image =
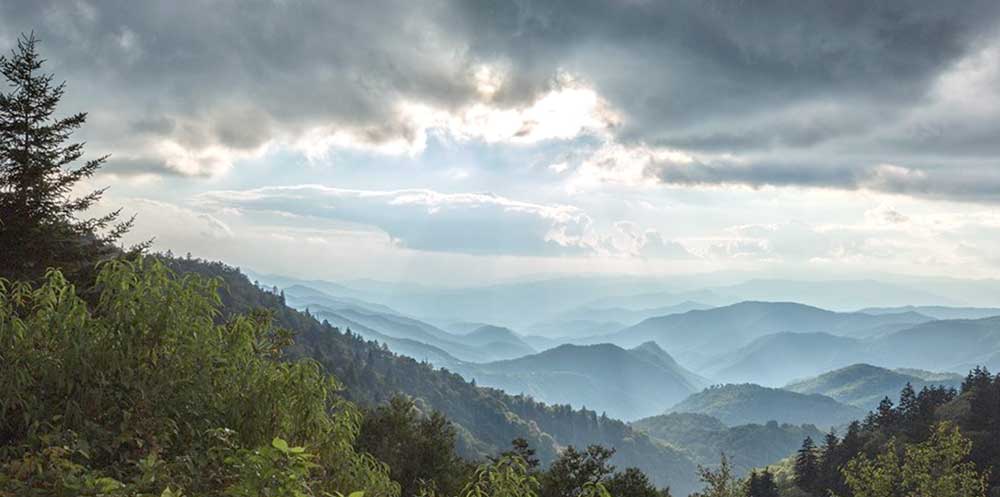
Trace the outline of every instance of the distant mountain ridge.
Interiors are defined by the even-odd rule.
[[[508,329],[493,327],[481,327],[468,335],[454,335],[432,325],[402,314],[389,307],[353,299],[332,297],[319,290],[301,285],[292,285],[284,290],[288,303],[300,309],[308,309],[334,324],[362,335],[388,344],[394,351],[422,360],[427,360],[439,366],[449,366],[463,361],[486,362],[534,353],[535,349],[520,339]]]
[[[979,319],[996,316],[1000,316],[1000,308],[992,307],[960,307],[938,306],[920,306],[906,305],[908,306],[890,307],[874,307],[861,309],[857,312],[872,314],[888,314],[904,312],[914,312],[928,316],[940,320],[969,319]]]
[[[467,378],[474,378],[478,384],[499,388],[512,393],[523,393],[545,402],[583,406],[605,412],[610,416],[625,419],[634,419],[656,413],[702,388],[707,381],[680,366],[668,354],[652,342],[627,350],[611,344],[600,344],[583,346],[567,344],[536,354],[514,359],[482,364],[461,364],[455,370]]]
[[[564,312],[552,319],[532,325],[525,329],[530,333],[544,336],[574,338],[610,333],[635,324],[649,318],[711,308],[712,306],[688,300],[675,304],[636,309],[621,307],[579,307]]]
[[[852,338],[832,335],[827,333],[802,333],[780,332],[755,339],[745,346],[716,360],[701,372],[719,382],[747,382],[776,387],[783,385],[791,378],[807,377],[857,362],[858,358],[867,356],[864,341]]]
[[[940,320],[919,324],[887,336],[877,342],[878,352],[887,359],[884,364],[906,366],[918,366],[924,369],[956,371],[967,371],[977,365],[983,365],[993,369],[1000,367],[1000,316],[977,319]],[[904,358],[906,363],[892,362],[892,357]]]
[[[731,305],[704,310],[695,310],[684,313],[646,319],[638,324],[609,335],[591,337],[583,342],[590,343],[605,341],[629,347],[650,340],[655,341],[674,355],[681,356],[688,352],[704,354],[707,349],[719,354],[739,348],[762,336],[782,332],[845,334],[863,335],[866,330],[880,330],[889,324],[905,328],[931,319],[910,313],[882,315],[875,315],[856,313],[840,313],[792,302],[769,302],[747,301]]]
[[[866,411],[853,406],[843,404],[829,397],[817,394],[805,394],[747,383],[719,385],[710,387],[691,396],[667,410],[666,414],[675,413],[689,413],[706,414],[716,418],[730,426],[752,423],[762,424],[771,421],[794,424],[813,424],[822,429],[841,425],[864,417]]]
[[[917,391],[926,386],[940,386],[957,388],[962,384],[963,376],[956,374],[936,374],[925,372],[923,377],[909,374],[904,370],[892,370],[867,364],[855,364],[850,366],[825,373],[816,377],[791,383],[782,388],[795,392],[809,394],[822,394],[844,403],[868,410],[873,410],[884,397],[895,399],[900,391],[908,383]]]

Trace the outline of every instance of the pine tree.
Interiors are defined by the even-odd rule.
[[[899,416],[904,423],[910,423],[919,417],[919,408],[917,399],[917,395],[910,382],[907,382],[900,394],[900,399],[898,408]]]
[[[36,280],[50,267],[57,267],[70,277],[93,269],[94,264],[115,254],[117,250],[114,245],[131,228],[132,220],[118,221],[120,210],[93,218],[82,219],[77,217],[100,200],[105,190],[100,189],[76,198],[71,196],[72,190],[81,180],[92,176],[106,160],[107,156],[85,161],[76,169],[71,166],[83,157],[83,144],[69,142],[72,133],[85,123],[87,114],[79,113],[57,119],[54,114],[65,90],[65,83],[54,84],[53,75],[40,72],[44,62],[37,50],[38,39],[33,34],[21,36],[10,57],[0,56],[0,71],[10,91],[0,93],[0,246],[4,247],[4,257],[0,258],[0,276],[13,279]]]
[[[811,437],[806,437],[797,455],[794,466],[795,482],[798,487],[805,492],[811,495],[815,495],[815,491],[819,474],[818,467],[818,463],[815,444]]]
[[[540,465],[540,461],[536,456],[536,451],[530,447],[529,442],[521,436],[511,441],[512,446],[510,450],[501,453],[501,457],[516,456],[522,459],[530,473],[538,469]]]
[[[882,429],[894,431],[898,428],[897,423],[899,416],[898,410],[894,407],[893,403],[889,397],[884,397],[873,414],[872,422],[874,426]]]
[[[757,474],[756,470],[752,470],[747,480],[746,485],[746,497],[759,497],[760,485],[760,479]]]
[[[767,468],[764,471],[758,474],[755,469],[751,474],[747,486],[747,497],[779,497],[779,491],[773,475]]]
[[[833,491],[837,493],[838,489],[842,487],[842,478],[840,472],[840,466],[845,462],[841,460],[841,441],[837,436],[835,430],[831,429],[825,436],[822,450],[818,460],[819,475],[816,488],[820,495],[826,495],[828,491]]]

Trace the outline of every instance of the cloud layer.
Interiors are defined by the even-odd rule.
[[[234,164],[286,147],[316,158],[332,148],[412,155],[422,153],[430,134],[489,143],[522,144],[595,135],[613,145],[677,151],[698,157],[694,165],[658,168],[650,177],[674,185],[730,184],[875,189],[888,192],[987,201],[996,201],[1000,75],[998,69],[1000,4],[987,0],[968,1],[960,8],[940,2],[800,1],[680,0],[663,2],[595,0],[533,1],[319,1],[61,2],[8,2],[0,7],[0,30],[9,45],[15,32],[36,29],[53,64],[70,82],[75,104],[94,111],[88,138],[98,151],[114,151],[117,172],[212,176],[231,170]],[[900,178],[885,165],[914,173]]]
[[[385,232],[399,245],[416,250],[495,255],[591,254],[594,243],[591,218],[577,208],[561,205],[542,205],[517,201],[491,194],[477,193],[445,194],[427,190],[375,191],[348,190],[315,185],[302,185],[290,187],[273,187],[242,191],[217,191],[200,194],[198,201],[204,206],[216,209],[232,209],[276,213],[311,218],[315,220],[331,220],[375,227]]]

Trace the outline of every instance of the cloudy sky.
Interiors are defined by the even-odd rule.
[[[20,32],[36,31],[50,71],[69,83],[63,111],[88,111],[90,120],[80,135],[91,154],[113,154],[104,171],[87,186],[110,186],[105,205],[138,214],[134,240],[156,236],[156,247],[225,261],[264,272],[343,279],[364,277],[462,283],[566,272],[663,273],[740,270],[779,275],[864,275],[878,272],[983,277],[1000,275],[1000,2],[745,0],[564,0],[558,1],[416,0],[22,1],[0,1],[0,48],[7,54]]]

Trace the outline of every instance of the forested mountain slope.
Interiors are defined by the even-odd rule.
[[[825,373],[816,377],[794,382],[785,386],[785,389],[799,393],[827,395],[841,402],[868,410],[875,409],[884,397],[894,398],[908,382],[914,389],[919,390],[926,386],[937,385],[956,388],[962,383],[962,376],[955,374],[917,376],[904,370],[892,370],[866,364],[857,364]]]
[[[842,404],[831,398],[816,394],[809,395],[752,384],[725,384],[711,387],[693,395],[669,409],[667,413],[694,413],[710,415],[731,426],[750,423],[765,423],[772,420],[782,423],[800,424],[811,423],[823,428],[840,425],[864,417],[864,411],[855,407]]]
[[[728,427],[719,420],[709,415],[688,413],[671,413],[644,418],[631,423],[632,427],[656,439],[683,449],[691,454],[698,463],[706,466],[716,464],[720,453],[727,454],[740,475],[754,468],[764,467],[777,462],[795,452],[805,437],[820,438],[823,434],[813,425],[802,425],[782,424],[772,421],[762,424],[748,424]]]
[[[315,359],[344,384],[346,397],[363,405],[370,406],[386,402],[399,392],[410,395],[427,408],[440,410],[458,427],[460,452],[473,457],[495,454],[507,447],[514,438],[526,438],[544,462],[552,461],[560,447],[600,444],[617,449],[613,463],[621,467],[636,466],[643,470],[660,485],[669,485],[682,496],[697,487],[695,464],[680,451],[659,444],[620,421],[602,416],[593,411],[543,404],[524,396],[512,396],[495,389],[480,387],[445,369],[436,370],[428,364],[394,354],[374,341],[367,341],[354,334],[343,333],[327,323],[321,323],[311,316],[285,306],[280,296],[257,288],[237,269],[220,263],[185,259],[169,259],[168,264],[176,270],[223,278],[225,289],[222,295],[226,315],[263,307],[272,311],[277,323],[297,333],[292,349],[296,355]]]

